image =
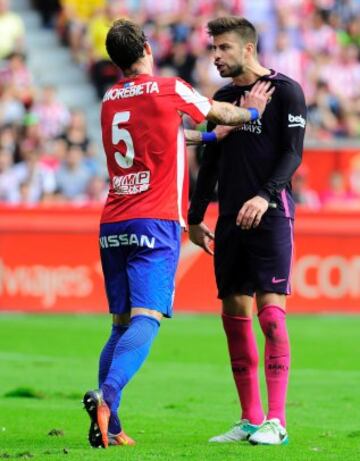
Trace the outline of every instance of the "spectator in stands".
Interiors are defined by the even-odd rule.
[[[17,183],[16,178],[12,170],[13,162],[13,157],[10,152],[5,149],[0,148],[0,202],[11,202],[11,192],[17,188]]]
[[[186,41],[180,41],[175,43],[174,42],[171,52],[163,59],[157,65],[161,68],[165,67],[169,67],[174,70],[174,74],[182,78],[186,81],[192,85],[194,85],[194,71],[196,60],[196,58],[193,53],[189,50],[188,45]]]
[[[24,39],[25,31],[23,22],[20,16],[9,9],[9,0],[0,0],[0,38],[1,36],[0,45],[0,59],[3,59],[13,52],[18,51],[22,52],[24,48]]]
[[[53,171],[41,163],[40,156],[40,151],[25,141],[22,143],[21,150],[23,160],[13,166],[12,171],[16,180],[16,186],[10,192],[9,201],[13,203],[23,203],[34,204],[43,200],[43,198],[50,194],[54,193],[56,186],[55,177]]]
[[[114,20],[121,16],[124,12],[119,1],[115,0],[110,0],[102,10],[95,15],[89,23],[87,38],[89,51],[88,60],[91,66],[91,74],[99,99],[102,99],[105,92],[119,77],[118,70],[110,60],[106,50],[105,43],[106,36],[109,29]]]
[[[85,154],[91,156],[95,148],[88,135],[87,130],[86,119],[85,115],[83,111],[76,109],[70,110],[70,116],[69,123],[66,129],[60,137],[65,140],[68,145],[74,144],[79,145]]]
[[[0,122],[0,149],[4,149],[11,153],[11,154],[14,159],[17,146],[17,131],[15,126],[11,124],[3,125],[1,121]]]
[[[306,51],[310,56],[314,56],[315,54],[323,52],[332,54],[336,51],[337,41],[336,31],[328,24],[328,14],[325,10],[317,9],[311,14],[309,19],[305,18],[303,33],[303,37]]]
[[[41,157],[41,162],[53,171],[56,172],[59,168],[61,163],[62,163],[66,156],[68,148],[68,143],[61,137],[51,140],[46,143],[46,148]]]
[[[331,92],[343,100],[347,100],[351,101],[354,98],[359,97],[360,93],[360,73],[359,50],[353,43],[351,45],[340,47],[338,54],[332,54],[330,59],[326,65],[320,70],[320,78],[327,83]]]
[[[108,194],[108,186],[105,181],[103,177],[97,176],[92,176],[89,181],[85,192],[83,195],[79,195],[76,199],[76,204],[91,205],[95,205],[104,204]]]
[[[84,156],[81,147],[72,144],[68,149],[67,153],[56,174],[57,185],[59,192],[63,195],[64,199],[69,201],[77,199],[79,196],[83,196],[86,192],[90,180],[92,175],[89,169],[84,163]]]
[[[295,80],[303,86],[304,72],[306,68],[307,60],[306,56],[303,50],[301,50],[292,45],[288,31],[281,30],[276,34],[275,45],[275,49],[272,50],[264,55],[264,61],[267,67],[289,76]]]
[[[313,136],[314,137],[325,140],[333,135],[338,136],[344,134],[344,128],[341,124],[342,111],[341,102],[329,89],[328,84],[320,80],[317,82],[314,96],[308,107],[308,117],[309,125],[308,129]]]
[[[56,13],[60,12],[60,7],[59,0],[32,0],[33,5],[39,12],[41,16],[43,26],[47,28],[52,28],[54,25]]]
[[[321,197],[322,203],[325,208],[329,208],[342,209],[352,207],[355,196],[349,189],[343,172],[339,170],[335,170],[330,174],[329,181],[329,188],[322,193]]]
[[[22,89],[26,89],[32,86],[32,76],[30,70],[26,67],[25,54],[17,52],[13,52],[8,55],[4,64],[0,70],[0,83],[14,86],[18,90]]]
[[[37,115],[31,112],[27,112],[24,117],[18,139],[17,148],[15,152],[15,161],[17,162],[22,159],[22,149],[26,146],[31,146],[41,151],[44,143],[44,138],[39,121],[39,119]]]
[[[13,124],[20,125],[24,117],[25,113],[25,109],[22,103],[19,99],[16,94],[16,90],[13,86],[8,85],[4,86],[0,86],[0,126],[13,125]]]
[[[73,59],[77,62],[83,62],[84,56],[84,39],[86,32],[88,23],[96,12],[105,6],[106,0],[89,0],[85,1],[71,0],[61,0],[61,5],[62,9],[58,24],[62,38],[65,42],[69,44]]]
[[[0,100],[6,98],[11,93],[12,97],[18,102],[16,103],[23,105],[22,110],[28,109],[32,104],[34,96],[34,90],[31,73],[25,63],[25,56],[21,53],[14,52],[9,55],[6,60],[3,61],[3,64],[0,69]],[[6,95],[1,96],[1,89],[3,89]]]
[[[315,210],[319,210],[321,207],[321,203],[317,192],[308,186],[308,170],[303,164],[296,172],[293,178],[292,183],[292,187],[294,200],[296,204],[300,205],[309,209]]]
[[[64,130],[68,125],[70,120],[70,115],[69,111],[65,105],[57,99],[56,91],[53,86],[48,85],[48,86],[43,87],[39,101],[35,103],[32,112],[39,120],[40,129],[42,134],[45,139],[49,139],[54,138],[62,134]]]
[[[337,30],[338,40],[341,46],[355,45],[360,50],[360,16],[358,15],[351,18],[344,29]]]

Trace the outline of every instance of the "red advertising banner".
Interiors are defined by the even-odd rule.
[[[99,258],[97,233],[100,209],[63,207],[49,209],[42,207],[28,209],[22,208],[0,207],[0,310],[44,312],[107,312],[107,307]],[[288,298],[289,312],[360,312],[360,213],[327,211],[313,213],[299,209],[295,229],[295,253],[292,281],[293,294]],[[219,312],[220,303],[216,298],[216,290],[213,272],[212,258],[191,243],[185,232],[177,278],[175,309],[181,311]],[[211,206],[206,219],[210,226],[214,226],[217,214],[217,206]]]

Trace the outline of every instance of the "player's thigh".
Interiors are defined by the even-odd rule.
[[[116,323],[123,323],[123,317],[129,314],[130,310],[129,293],[129,289],[126,269],[127,249],[120,244],[119,236],[123,234],[122,223],[107,223],[100,226],[100,253],[102,269],[104,277],[105,287],[110,313],[120,317],[113,317]]]
[[[265,216],[258,228],[249,231],[246,248],[248,253],[248,258],[256,287],[256,291],[261,297],[261,293],[273,293],[281,295],[285,295],[290,294],[291,289],[290,284],[290,276],[293,254],[293,224],[291,219],[280,217],[269,217]]]
[[[232,217],[220,217],[217,223],[215,233],[215,252],[214,261],[216,281],[218,290],[218,298],[223,299],[235,294],[242,295],[252,296],[254,292],[251,279],[249,276],[250,272],[243,242],[242,231],[236,224],[236,216]]]
[[[132,249],[127,262],[127,272],[129,284],[129,294],[131,309],[136,308],[149,309],[158,312],[166,317],[171,317],[175,285],[175,275],[179,258],[181,238],[181,229],[180,224],[174,221],[158,220],[151,220],[143,219],[138,222],[134,228],[133,232],[135,232],[141,243],[141,236],[147,235],[147,240],[142,239],[143,243],[150,242],[150,245],[144,244]]]

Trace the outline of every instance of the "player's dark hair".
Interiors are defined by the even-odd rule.
[[[213,37],[229,32],[236,32],[245,43],[252,42],[256,47],[258,40],[258,35],[256,30],[253,24],[246,19],[242,17],[230,16],[224,16],[211,21],[207,23],[208,30],[208,34]]]
[[[147,40],[143,31],[140,26],[126,19],[119,19],[113,23],[106,37],[106,49],[113,63],[123,70],[128,69],[140,58],[144,57],[144,46]]]

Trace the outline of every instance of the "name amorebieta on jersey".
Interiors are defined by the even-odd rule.
[[[129,98],[146,94],[159,93],[159,87],[157,82],[152,81],[148,81],[137,85],[134,84],[134,82],[127,82],[123,88],[111,88],[104,94],[103,102],[110,100],[122,99]]]

